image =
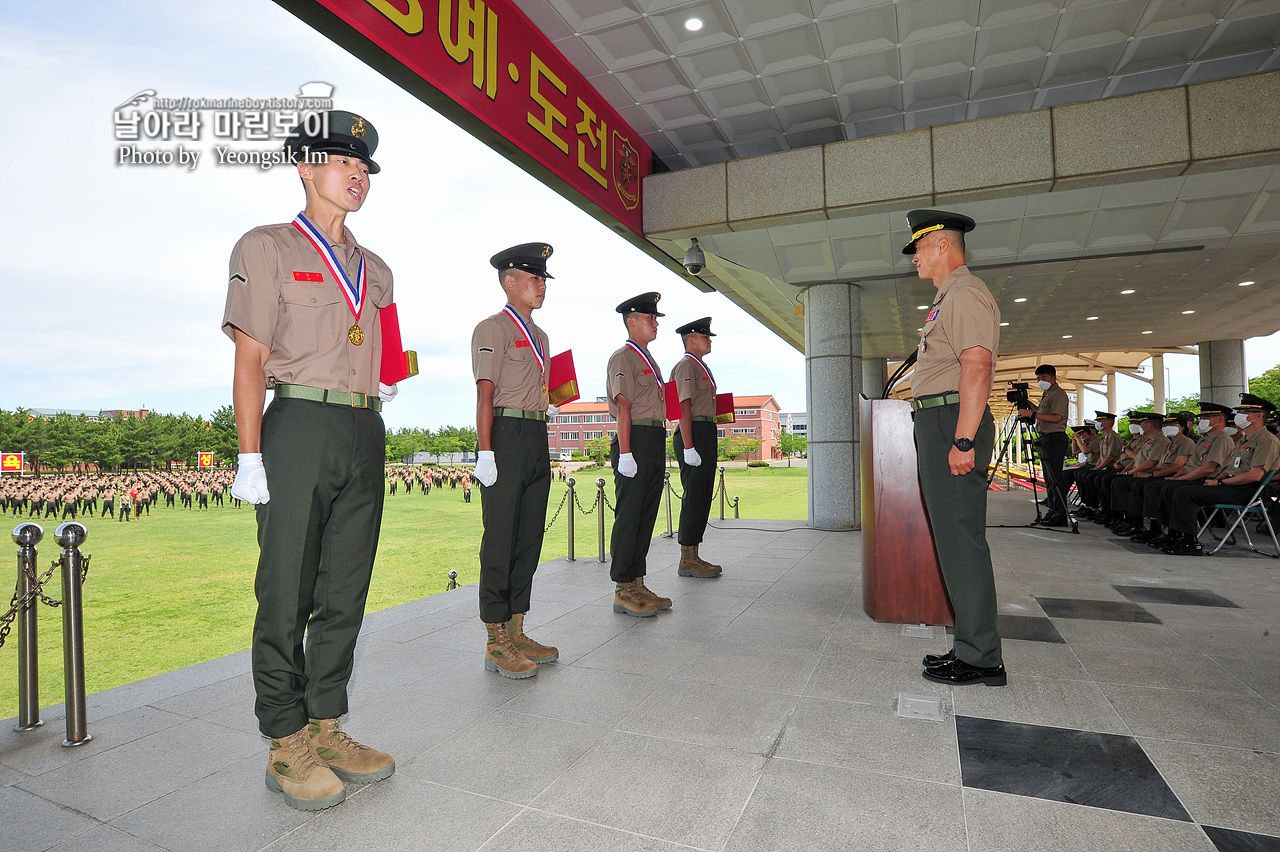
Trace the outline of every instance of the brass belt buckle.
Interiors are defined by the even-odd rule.
[[[363,409],[368,408],[368,394],[361,392],[351,392],[351,407]]]

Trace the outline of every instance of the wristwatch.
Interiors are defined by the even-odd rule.
[[[968,452],[972,450],[974,446],[973,440],[968,438],[957,438],[953,440],[953,445],[963,452]]]

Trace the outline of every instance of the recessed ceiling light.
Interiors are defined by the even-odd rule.
[[[1014,300],[1015,303],[1022,303],[1027,301],[1027,297],[1019,297]]]
[[[1087,321],[1094,321],[1099,319],[1099,317],[1097,316],[1088,316],[1090,317],[1086,317]]]
[[[690,17],[683,23],[687,31],[694,32],[699,32],[704,26],[704,20],[695,16],[694,17]]]
[[[1135,293],[1135,289],[1126,289],[1121,291],[1122,296],[1123,295],[1129,295]]]
[[[1005,321],[998,324],[1002,327],[1008,326],[1010,322]]]
[[[1150,330],[1145,330],[1140,333],[1146,335],[1154,333]]]
[[[1250,286],[1254,284],[1256,282],[1252,281],[1246,281],[1238,283],[1238,286]]]
[[[929,308],[929,305],[918,305],[916,310],[925,310]]]
[[[1193,310],[1186,310],[1182,311],[1183,316],[1184,315],[1188,315],[1193,314],[1196,312]]]
[[[1070,339],[1074,336],[1070,334],[1062,335],[1062,339]]]

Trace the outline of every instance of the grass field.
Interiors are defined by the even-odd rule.
[[[255,607],[253,581],[257,557],[255,514],[247,507],[236,510],[228,506],[199,512],[160,508],[138,521],[83,520],[90,535],[82,551],[92,555],[84,596],[86,680],[91,693],[248,648]],[[387,498],[368,607],[371,612],[444,591],[449,569],[458,570],[460,586],[478,580],[478,549],[482,531],[478,491],[467,505],[460,491],[447,490],[426,496],[417,491]],[[726,469],[726,494],[740,497],[741,517],[803,520],[806,516],[806,469],[798,468]],[[39,610],[40,704],[46,706],[63,701],[61,611],[41,604]],[[17,628],[0,649],[0,720],[17,714]],[[575,548],[578,559],[595,559],[598,554],[597,515],[576,515]],[[613,501],[612,471],[596,469],[578,474],[577,501],[590,510],[596,498],[595,478],[606,478],[605,494]],[[566,505],[545,538],[542,561],[563,557],[567,554]],[[38,551],[41,572],[59,555],[53,532],[58,524],[51,518],[40,522],[47,534]],[[560,481],[553,482],[547,520],[554,515],[566,490]],[[60,574],[56,569],[46,593],[60,599]],[[660,509],[655,533],[665,533],[665,509]],[[613,516],[606,514],[606,549]],[[673,518],[678,522],[679,502],[672,498]],[[673,491],[680,493],[678,474],[673,470]],[[719,518],[718,503],[712,507],[712,523]],[[15,547],[7,563],[16,566]],[[21,520],[8,517],[11,530]]]

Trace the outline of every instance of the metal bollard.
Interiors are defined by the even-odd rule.
[[[669,539],[674,535],[673,531],[671,501],[671,474],[668,470],[664,475],[664,489],[666,509],[667,531],[664,536]]]
[[[724,481],[725,467],[720,465],[719,469],[720,513],[720,520],[725,520],[725,496]]]
[[[15,730],[26,732],[42,725],[39,708],[37,610],[38,598],[27,602],[18,613],[18,691],[19,713]],[[21,523],[12,531],[12,539],[18,546],[18,570],[17,591],[20,598],[24,598],[31,593],[34,585],[33,578],[37,576],[37,545],[43,538],[43,528],[36,523]]]
[[[574,517],[576,509],[576,505],[574,491],[576,481],[574,477],[567,477],[567,483],[568,491],[567,502],[569,506],[569,512],[567,517],[568,535],[568,550],[566,561],[570,562],[575,561],[575,528]]]
[[[92,738],[87,731],[81,576],[83,558],[79,548],[87,538],[87,529],[77,521],[61,524],[55,531],[58,542],[63,548],[60,555],[63,595],[63,634],[66,723],[67,738],[63,741],[62,746],[77,746],[89,742]]]
[[[599,562],[606,563],[605,538],[605,509],[606,509],[604,488],[606,482],[604,478],[597,478],[596,483],[598,490],[597,506],[598,518]]]
[[[739,519],[739,498],[736,494],[732,500],[732,504],[734,516],[735,520]]]

